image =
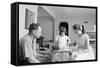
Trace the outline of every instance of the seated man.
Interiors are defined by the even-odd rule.
[[[28,34],[27,34],[22,38],[19,40],[19,63],[24,64],[25,62],[28,63],[40,63],[40,61],[35,57],[37,57],[36,48],[36,39],[40,37],[42,29],[41,28],[38,24],[36,24],[32,23],[31,25],[30,23],[29,30]]]

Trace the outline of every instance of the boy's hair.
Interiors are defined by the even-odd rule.
[[[37,30],[40,25],[35,23],[33,23],[29,25],[29,31],[31,34],[32,30]]]

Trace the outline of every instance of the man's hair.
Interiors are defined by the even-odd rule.
[[[29,32],[32,32],[32,30],[37,30],[40,25],[35,23],[33,23],[29,25]]]

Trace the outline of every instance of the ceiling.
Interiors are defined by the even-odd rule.
[[[95,16],[96,12],[96,10],[95,9],[83,8],[69,7],[62,7],[48,6],[42,6],[44,9],[48,11],[48,13],[50,13],[53,17],[57,18],[58,17],[77,17],[80,16],[78,17],[83,16]]]
[[[51,17],[51,13],[50,15],[43,7],[39,7],[38,10],[38,17],[45,17],[43,16],[47,17]]]

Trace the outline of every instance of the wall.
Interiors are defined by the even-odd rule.
[[[76,38],[76,36],[73,31],[72,26],[75,24],[79,24],[84,25],[85,31],[88,32],[93,32],[94,31],[95,19],[96,21],[95,16],[96,15],[92,15],[90,16],[85,15],[83,16],[74,16],[63,18],[58,18],[56,19],[55,28],[55,37],[57,35],[59,30],[58,29],[59,23],[63,21],[68,22],[69,26],[69,35],[71,39],[75,40]],[[89,21],[88,22],[87,24],[82,23],[85,21]]]
[[[43,39],[47,41],[50,40],[54,40],[54,19],[49,12],[45,9],[43,8],[45,7],[40,6],[38,9],[38,16],[37,20],[40,25],[41,25],[42,29],[42,36],[46,38]]]
[[[28,33],[28,30],[25,29],[25,12],[26,8],[34,12],[35,14],[35,23],[37,23],[37,14],[38,6],[36,5],[19,5],[19,39],[23,37],[24,35]]]
[[[50,40],[54,40],[54,19],[50,17],[46,16],[42,17],[39,17],[38,19],[38,23],[41,25],[42,29],[42,36],[46,38],[43,39],[47,41]]]
[[[73,39],[73,40],[77,38],[74,36],[76,36],[73,31],[72,26],[75,24],[79,24],[77,23],[84,25],[86,33],[87,32],[93,32],[94,31],[95,19],[96,21],[95,16],[95,10],[93,9],[94,10],[88,9],[84,10],[86,9],[77,8],[73,9],[75,8],[71,9],[73,8],[63,8],[65,9],[62,8],[58,9],[60,8],[50,7],[45,7],[48,11],[49,12],[51,13],[49,14],[53,14],[51,15],[55,17],[55,24],[54,22],[55,26],[54,28],[56,29],[54,30],[55,32],[54,36],[55,38],[59,31],[58,29],[59,23],[63,21],[68,22],[69,26],[69,37],[70,35],[71,39]],[[86,24],[83,23],[84,21],[88,21],[88,23]]]
[[[83,25],[84,25],[85,31],[88,32],[93,32],[94,31],[95,19],[95,15],[87,16],[86,14],[85,16],[71,17],[68,19],[69,25],[69,35],[71,38],[71,39],[75,40],[76,38],[76,36],[72,28],[73,25],[77,23]],[[87,24],[82,23],[85,21],[89,21],[88,22]]]

